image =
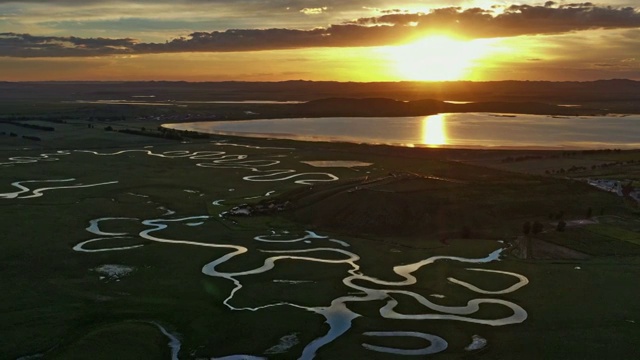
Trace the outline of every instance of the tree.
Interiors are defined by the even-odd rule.
[[[531,232],[531,223],[528,221],[526,221],[523,225],[523,232],[526,236],[527,235]]]
[[[535,235],[542,232],[544,228],[544,225],[538,221],[535,221],[533,224],[532,229],[532,233]]]
[[[586,218],[587,216],[587,218],[591,218],[592,216],[592,212],[593,212],[591,207],[590,206],[587,210]]]
[[[564,220],[560,220],[557,225],[556,230],[556,231],[560,232],[564,232],[566,226],[566,222]]]

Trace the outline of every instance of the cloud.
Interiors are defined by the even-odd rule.
[[[100,56],[116,54],[124,54],[131,51],[132,47],[135,46],[135,40],[127,38],[123,39],[95,38],[64,37],[50,36],[33,36],[28,34],[0,33],[0,55],[4,56],[23,57],[64,57],[87,56]]]
[[[35,35],[72,35],[86,37],[133,37],[148,42],[163,42],[174,37],[187,35],[192,32],[234,29],[264,29],[278,27],[293,29],[306,29],[340,23],[346,20],[373,14],[372,10],[363,10],[362,4],[382,4],[385,0],[281,0],[275,1],[253,0],[187,0],[171,1],[167,0],[105,1],[100,0],[72,1],[0,1],[0,32],[28,33]],[[311,16],[304,14],[299,10],[319,8],[328,8],[321,15]]]
[[[300,12],[306,15],[318,15],[328,10],[328,7],[324,6],[326,7],[312,8],[304,8],[300,10]]]
[[[427,13],[400,14],[396,13],[374,17],[357,19],[351,23],[366,26],[378,25],[399,26],[405,26],[411,23],[421,29],[444,31],[470,38],[480,38],[503,37],[523,35],[555,34],[581,30],[598,29],[633,28],[640,27],[640,13],[632,7],[615,8],[609,7],[598,7],[590,3],[575,3],[558,5],[550,1],[543,6],[519,5],[512,5],[506,8],[499,14],[494,14],[492,10],[486,10],[478,8],[464,9],[453,7],[437,9]]]
[[[161,43],[142,42],[131,38],[112,39],[99,37],[91,38],[52,36],[37,36],[9,32],[0,34],[0,56],[21,57],[57,57],[102,56],[118,54],[146,54],[192,52],[233,52],[324,47],[360,47],[398,44],[434,32],[445,32],[468,38],[509,37],[523,35],[557,34],[583,30],[640,28],[640,13],[632,7],[617,8],[599,7],[589,3],[557,4],[549,2],[543,6],[511,5],[498,14],[480,8],[464,9],[454,7],[435,9],[428,13],[399,13],[394,11],[377,17],[362,18],[345,23],[307,30],[270,28],[266,29],[231,29],[223,31],[197,32]],[[308,8],[311,13],[321,13],[325,8]],[[628,38],[629,43],[638,45],[637,38]]]

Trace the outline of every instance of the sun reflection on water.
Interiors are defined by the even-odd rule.
[[[427,146],[431,146],[435,147],[443,145],[447,145],[448,140],[447,136],[445,118],[443,114],[439,114],[426,117],[422,120],[422,144]]]

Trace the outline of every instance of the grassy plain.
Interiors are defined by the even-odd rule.
[[[640,274],[637,211],[614,196],[591,188],[574,179],[545,176],[543,166],[532,176],[496,160],[514,154],[468,150],[409,149],[375,146],[218,137],[186,142],[105,131],[104,126],[154,129],[154,122],[100,122],[72,118],[52,132],[35,131],[41,142],[3,135],[0,150],[0,193],[20,191],[10,184],[17,181],[77,179],[68,183],[22,183],[30,189],[118,181],[118,183],[85,188],[45,190],[42,197],[0,198],[2,237],[0,245],[0,323],[0,354],[10,359],[39,354],[51,359],[114,358],[170,358],[169,340],[153,323],[159,324],[181,339],[180,359],[205,358],[242,354],[280,358],[298,358],[306,345],[329,331],[322,316],[298,307],[276,306],[255,310],[230,310],[223,302],[234,288],[230,279],[203,275],[202,266],[233,251],[229,249],[154,242],[138,235],[151,227],[142,220],[182,219],[153,234],[168,239],[246,247],[250,251],[219,266],[221,272],[240,272],[260,267],[276,251],[309,250],[312,246],[339,248],[359,255],[360,273],[387,281],[401,280],[392,267],[439,255],[481,258],[519,237],[524,221],[541,221],[546,228],[538,237],[591,255],[588,260],[522,259],[507,255],[501,261],[481,265],[442,260],[415,271],[418,282],[401,288],[447,306],[462,306],[479,297],[499,298],[521,306],[529,315],[523,323],[500,326],[445,320],[401,320],[384,318],[379,314],[387,299],[347,304],[357,314],[350,330],[319,350],[317,358],[388,359],[402,356],[368,350],[362,344],[402,348],[428,347],[428,341],[405,337],[366,337],[369,331],[414,331],[434,334],[448,341],[448,348],[434,358],[535,359],[634,358],[640,333],[640,306],[635,285]],[[284,301],[307,307],[323,307],[355,290],[342,282],[351,266],[283,258],[271,271],[238,277],[243,285],[230,302],[237,307],[259,307]],[[238,205],[268,199],[294,201],[294,210],[259,217],[227,217],[219,215]],[[468,266],[512,272],[526,276],[530,283],[517,291],[498,296],[478,294],[448,281],[449,276],[495,292],[515,283],[512,277],[467,271]],[[563,211],[565,219],[582,219],[588,207],[605,212],[599,223],[556,233],[549,215]],[[383,178],[394,172],[420,175],[407,181],[386,183],[374,192],[349,192],[364,178]],[[255,236],[276,234],[285,239],[303,236],[307,229],[350,244],[348,248],[327,239],[289,243],[255,242]],[[315,168],[300,162],[316,160],[355,160],[373,163],[369,168]],[[483,304],[473,318],[491,319],[509,316],[511,311],[495,304]],[[425,313],[425,308],[407,295],[393,294],[399,302],[398,313]],[[117,279],[94,270],[106,264],[129,266],[134,271]],[[295,334],[299,342],[282,354],[264,354],[285,336]],[[143,245],[135,249],[86,253],[72,250],[78,243],[96,238],[105,238],[84,247],[94,250]],[[472,354],[464,350],[476,333],[488,340],[488,347]],[[102,236],[87,232],[91,220],[105,217],[132,218],[101,222]],[[305,185],[294,181],[329,178],[324,173],[335,175],[340,181]],[[203,151],[222,152],[214,158],[190,158]],[[275,169],[292,171],[276,177],[269,174]],[[252,172],[250,166],[279,162]],[[341,259],[345,256],[327,252],[325,259]],[[13,125],[0,123],[0,131],[10,130]],[[462,228],[471,228],[468,238],[463,239]],[[636,156],[624,151],[615,158]],[[452,179],[457,182],[432,180],[428,177]],[[205,220],[185,219],[198,216],[211,216]],[[104,156],[75,150],[96,151]],[[607,156],[596,161],[613,161]]]

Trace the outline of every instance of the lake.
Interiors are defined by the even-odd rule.
[[[569,117],[538,115],[471,113],[451,113],[427,116],[411,117],[350,117],[277,119],[201,122],[162,125],[168,128],[216,134],[291,139],[313,141],[330,141],[422,147],[454,147],[477,148],[493,147],[502,148],[556,148],[579,149],[614,148],[627,149],[640,147],[640,115],[597,116]]]

